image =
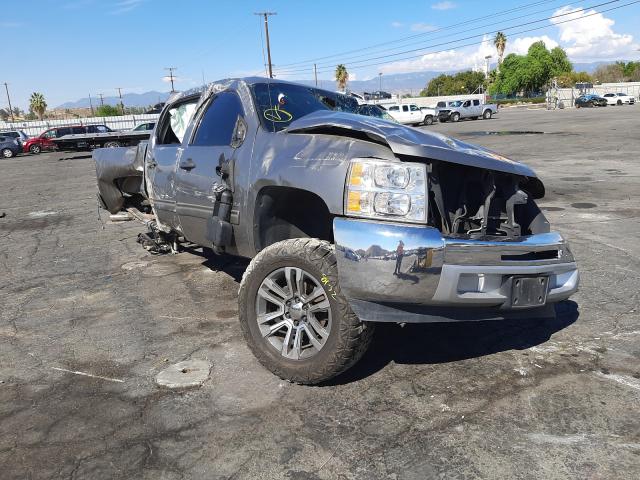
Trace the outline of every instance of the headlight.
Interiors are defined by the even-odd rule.
[[[350,166],[345,189],[345,214],[350,216],[396,220],[415,223],[426,223],[426,168],[425,164],[402,162],[390,162],[371,160],[353,160]]]

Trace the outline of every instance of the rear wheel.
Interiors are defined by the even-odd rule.
[[[104,143],[104,148],[114,148],[119,147],[121,146],[119,142],[117,141],[109,141]]]
[[[456,122],[458,122],[460,119],[460,114],[456,112],[454,112],[451,116],[451,121]]]
[[[617,105],[620,106],[624,103],[620,100],[617,100]]]
[[[425,126],[426,125],[432,125],[433,123],[433,116],[431,115],[426,115],[423,122]]]
[[[2,150],[1,153],[4,158],[11,158],[14,156],[14,152],[10,149],[8,148],[6,148]]]
[[[492,111],[490,110],[485,110],[483,113],[483,119],[487,120],[492,118]]]
[[[29,151],[33,154],[37,154],[41,153],[42,149],[40,145],[34,144],[29,147]]]
[[[239,314],[241,327],[248,345],[261,364],[279,377],[292,382],[304,384],[316,384],[334,377],[349,368],[361,358],[371,341],[374,326],[359,320],[351,310],[347,300],[340,292],[334,248],[330,243],[316,239],[292,239],[273,244],[259,253],[250,264],[243,277],[239,292]]]

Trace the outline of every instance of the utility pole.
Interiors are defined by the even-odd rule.
[[[121,87],[117,87],[116,89],[118,90],[120,101],[120,105],[123,116],[125,114],[124,105],[122,100]]]
[[[277,12],[263,12],[257,12],[253,14],[265,17],[264,18],[264,22],[266,39],[268,63],[269,78],[273,78],[272,65],[270,47],[270,42],[268,26],[268,16],[272,16],[277,14]]]
[[[317,70],[317,66],[314,62],[314,72],[315,80],[315,84],[316,88],[318,85]]]
[[[164,69],[169,71],[169,76],[171,84],[171,93],[175,93],[174,82],[174,78],[173,71],[178,69],[175,67],[164,67],[166,68]]]
[[[93,117],[94,115],[94,110],[92,102],[91,94],[89,92],[89,98],[91,113]]]
[[[4,86],[5,86],[8,104],[11,117],[11,121],[13,122],[15,121],[13,112],[10,100],[9,89],[8,91],[8,86],[7,82],[4,82]]]
[[[100,93],[98,95],[100,98],[100,102],[101,106],[104,106],[103,95],[104,94]]]
[[[382,72],[381,72],[377,75],[379,75],[379,91],[382,91]]]

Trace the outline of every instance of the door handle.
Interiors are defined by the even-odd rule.
[[[147,162],[148,169],[149,168],[155,168],[157,166],[157,162],[153,159]]]
[[[195,168],[197,166],[196,165],[191,158],[187,158],[189,159],[184,160],[179,163],[179,168],[184,170],[189,171]]]

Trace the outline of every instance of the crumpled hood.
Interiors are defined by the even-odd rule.
[[[479,146],[468,144],[441,134],[417,129],[375,118],[343,112],[326,110],[319,110],[304,116],[292,122],[286,131],[290,133],[298,133],[310,132],[325,129],[343,129],[364,132],[373,138],[388,144],[393,152],[398,155],[405,155],[426,158],[533,178],[537,178],[535,172],[525,164],[519,163]]]

